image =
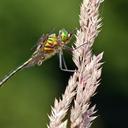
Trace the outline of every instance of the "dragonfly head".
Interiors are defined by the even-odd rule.
[[[59,31],[59,35],[62,42],[63,41],[65,43],[69,42],[68,41],[68,39],[69,41],[72,35],[72,33],[70,33],[64,29],[62,29]]]

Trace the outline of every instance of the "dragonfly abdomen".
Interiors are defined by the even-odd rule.
[[[60,47],[57,41],[52,42],[48,40],[45,44],[43,48],[42,46],[42,51],[45,53],[51,53],[55,51],[55,49],[56,51],[58,47]]]

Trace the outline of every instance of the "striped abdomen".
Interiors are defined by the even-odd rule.
[[[51,34],[53,35],[50,35],[46,41],[44,43],[44,47],[42,47],[42,51],[45,53],[50,53],[55,52],[56,48],[59,47],[58,41],[57,40],[57,36],[55,34]]]

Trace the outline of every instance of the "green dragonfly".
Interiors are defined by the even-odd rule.
[[[67,47],[66,48],[67,42],[68,44],[73,34],[72,32],[68,32],[67,30],[63,29],[61,30],[60,30],[58,34],[52,33],[54,34],[48,34],[42,35],[40,39],[39,39],[37,44],[36,49],[30,58],[25,62],[21,65],[17,67],[17,68],[6,75],[5,76],[0,82],[0,86],[3,86],[4,83],[19,71],[25,68],[36,65],[40,66],[44,61],[53,56],[57,53],[59,53],[59,66],[61,70],[66,71],[72,72],[75,70],[68,70],[65,62],[63,56],[63,49],[66,49]],[[64,69],[63,67],[64,65]]]

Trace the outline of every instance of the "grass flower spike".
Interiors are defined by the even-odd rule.
[[[75,46],[73,53],[73,58],[75,65],[76,63],[77,68],[75,72],[72,77],[70,77],[69,81],[64,94],[63,93],[62,99],[58,101],[56,99],[55,102],[54,106],[52,109],[52,114],[49,116],[50,120],[48,127],[51,128],[66,128],[69,126],[66,124],[70,124],[70,128],[90,128],[93,120],[96,118],[95,113],[95,106],[91,107],[90,108],[91,99],[92,95],[93,97],[96,92],[96,90],[100,83],[100,78],[101,74],[102,64],[101,60],[102,60],[103,53],[96,55],[92,53],[92,47],[96,37],[97,37],[99,32],[100,32],[101,23],[101,19],[99,16],[99,10],[100,4],[104,1],[98,0],[83,0],[80,11],[80,28],[81,29],[77,30]],[[64,117],[67,115],[67,111],[70,111],[70,117],[68,118]],[[73,102],[73,104],[70,103]]]

